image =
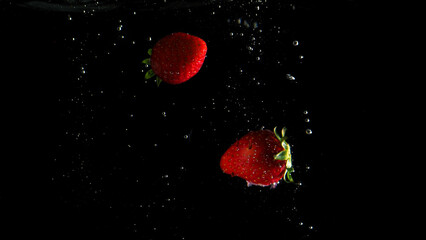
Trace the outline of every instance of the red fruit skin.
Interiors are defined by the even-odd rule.
[[[164,81],[170,84],[180,84],[192,78],[201,68],[204,62],[207,51],[207,44],[200,38],[185,33],[177,32],[169,35],[159,40],[154,46],[152,50],[151,61],[151,65],[153,72]]]
[[[272,131],[268,130],[251,131],[236,142],[225,152],[220,161],[220,166],[224,173],[243,178],[250,184],[264,186],[268,186],[272,184],[277,184],[282,177],[286,169],[286,161],[273,159],[275,155],[283,150],[280,142]]]

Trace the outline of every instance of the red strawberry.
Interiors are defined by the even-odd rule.
[[[154,45],[153,49],[147,50],[151,57],[150,59],[145,59],[142,63],[151,64],[152,69],[146,73],[145,78],[148,79],[156,75],[157,75],[157,85],[162,81],[172,84],[179,84],[188,80],[198,73],[202,66],[207,52],[207,45],[201,38],[184,33],[179,32],[177,33],[173,33],[161,39]]]
[[[252,185],[267,186],[272,185],[272,187],[276,186],[281,178],[288,182],[293,182],[291,174],[294,170],[292,166],[290,145],[286,141],[285,132],[285,128],[282,129],[281,136],[276,132],[276,128],[274,128],[274,132],[267,130],[251,131],[236,142],[225,152],[220,161],[220,166],[224,173],[240,177],[246,180],[248,185]]]

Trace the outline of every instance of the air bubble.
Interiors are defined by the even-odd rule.
[[[311,135],[312,134],[312,130],[310,129],[306,129],[305,133],[308,135]]]
[[[298,46],[299,44],[300,43],[296,40],[295,40],[292,42],[293,46]]]
[[[311,119],[307,118],[305,120],[306,123],[310,122],[310,120]]]
[[[168,116],[166,114],[166,112],[162,112],[163,117],[164,117]]]
[[[188,139],[190,137],[188,135],[184,135],[184,139]]]
[[[293,81],[297,79],[296,78],[290,74],[286,74],[286,79]]]

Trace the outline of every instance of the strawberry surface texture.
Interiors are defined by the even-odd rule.
[[[284,137],[284,129],[283,132],[283,136],[281,137],[275,132],[268,130],[260,130],[250,132],[230,146],[228,150],[222,155],[220,162],[220,166],[224,173],[230,174],[232,176],[237,176],[246,180],[248,185],[270,186],[271,185],[275,186],[283,177],[286,181],[286,175],[291,182],[292,180],[289,170],[292,170],[290,148]]]
[[[158,41],[154,46],[152,50],[151,60],[150,61],[153,72],[164,82],[175,85],[185,82],[198,73],[204,62],[207,51],[207,46],[204,40],[198,37],[185,33],[178,32],[166,36]]]

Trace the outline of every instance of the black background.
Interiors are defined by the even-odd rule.
[[[298,75],[305,81],[298,91],[289,94],[306,96],[296,104],[307,106],[315,119],[312,126],[314,133],[304,146],[305,150],[316,149],[319,155],[305,153],[306,157],[319,156],[311,166],[315,171],[304,179],[308,189],[295,194],[302,202],[297,213],[286,208],[280,212],[274,212],[274,208],[260,205],[266,203],[272,206],[294,201],[289,195],[294,189],[290,188],[275,192],[266,190],[247,191],[243,182],[217,174],[217,163],[200,161],[203,157],[217,159],[240,132],[233,123],[220,123],[221,110],[203,113],[208,120],[195,120],[198,112],[181,106],[200,106],[192,103],[225,94],[223,86],[227,81],[217,80],[216,85],[197,82],[176,87],[149,88],[142,83],[131,82],[144,75],[139,72],[139,61],[143,52],[135,54],[132,49],[114,52],[102,62],[92,61],[90,88],[97,89],[100,85],[107,94],[90,103],[99,107],[100,120],[90,122],[91,126],[106,126],[109,135],[90,147],[84,157],[94,160],[84,169],[88,173],[102,178],[93,178],[92,184],[102,185],[103,194],[93,196],[93,188],[84,183],[80,189],[78,179],[51,181],[68,169],[67,160],[71,161],[85,146],[70,144],[61,131],[75,125],[67,118],[64,108],[73,110],[71,106],[57,101],[75,95],[79,90],[76,84],[67,80],[78,65],[68,65],[69,47],[63,40],[68,32],[81,28],[81,35],[92,32],[92,25],[84,24],[64,27],[64,14],[27,7],[1,0],[3,102],[6,151],[2,159],[1,218],[7,223],[1,227],[17,234],[28,233],[44,236],[91,235],[135,235],[142,239],[201,239],[205,238],[240,239],[281,236],[285,239],[321,239],[341,239],[349,236],[381,235],[387,233],[382,219],[390,214],[380,196],[387,188],[384,180],[377,177],[374,166],[379,164],[378,151],[383,129],[381,117],[384,101],[376,96],[378,92],[386,93],[379,83],[381,79],[376,70],[381,54],[378,36],[383,28],[379,23],[372,21],[374,11],[358,1],[329,1],[319,4],[303,0],[295,16],[283,16],[281,21],[292,21],[290,25],[298,38],[304,40],[303,52],[309,55]],[[237,61],[237,46],[223,46],[211,36],[220,35],[221,27],[192,25],[189,30],[185,27],[192,23],[190,18],[180,17],[175,23],[169,23],[168,9],[156,9],[165,15],[153,24],[145,26],[143,30],[151,33],[152,39],[159,39],[165,32],[186,31],[196,32],[208,41],[209,51],[206,66],[199,74],[209,74],[209,79],[222,79],[225,73],[211,70]],[[143,126],[132,122],[127,124],[132,130],[131,136],[123,136],[117,130],[123,121],[117,114],[132,112],[137,116],[146,115]],[[139,220],[137,204],[162,204],[170,195],[178,199],[165,210],[153,205],[147,219]],[[136,1],[130,1],[114,11],[99,17],[97,24],[109,23],[108,14],[119,15],[138,5]],[[179,107],[167,110],[168,117],[175,112],[187,116],[186,120],[170,117],[165,120],[158,114],[157,106],[167,108],[171,98]],[[151,154],[160,159],[178,159],[174,161],[135,164],[129,160],[136,156],[143,158]],[[263,87],[259,90],[245,85],[245,95],[253,95],[251,91],[266,95],[281,94],[274,88]],[[130,140],[142,149],[128,153],[121,142]],[[139,139],[140,134],[158,144],[160,148],[144,147],[145,141]],[[122,66],[130,76],[123,76],[104,66]],[[214,132],[196,131],[212,123],[221,131]],[[181,141],[182,136],[189,132],[192,143],[203,140],[203,144],[197,145]],[[86,130],[95,136],[102,134],[102,128],[93,127]],[[130,106],[126,105],[134,92],[142,96]],[[313,232],[306,230],[307,226],[298,226],[299,219],[314,226]],[[292,222],[281,228],[283,216],[288,213]],[[168,175],[174,180],[165,186],[162,178],[154,177]],[[139,176],[144,183],[135,187],[132,176]],[[150,128],[159,124],[167,125],[167,130]],[[267,79],[273,79],[277,71],[271,70]],[[186,166],[181,172],[175,172],[182,164]],[[84,117],[85,113],[76,108],[76,113]],[[60,163],[52,162],[55,158],[65,160]],[[143,188],[143,192],[134,192],[137,187]],[[171,142],[176,143],[169,147],[161,147]],[[247,206],[252,206],[253,212],[247,212]],[[304,138],[294,139],[295,145]],[[284,66],[291,70],[299,66]],[[66,144],[61,150],[57,147],[62,143]],[[174,95],[176,88],[183,93]],[[114,157],[124,159],[118,163]],[[217,139],[225,139],[218,145]],[[265,100],[274,101],[274,96]],[[127,92],[120,95],[120,89]],[[104,105],[110,107],[102,111]]]

